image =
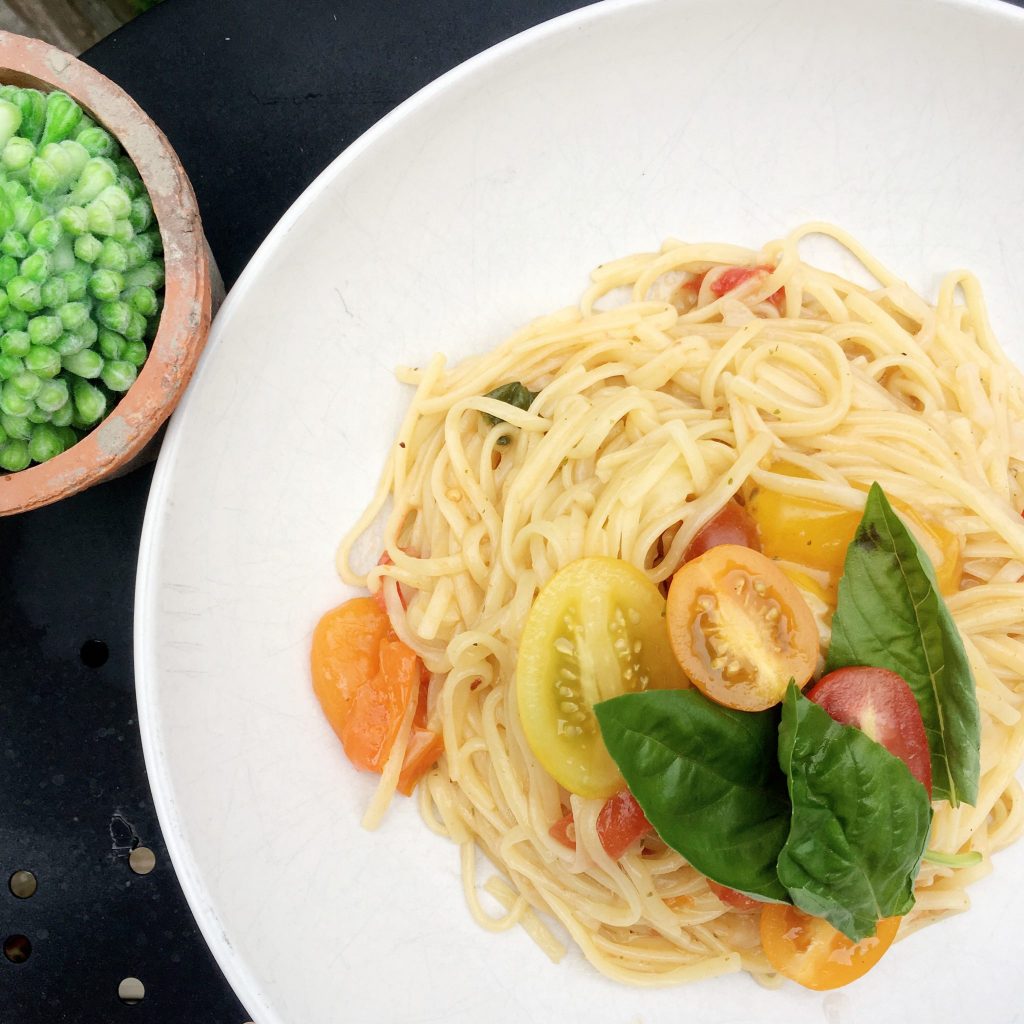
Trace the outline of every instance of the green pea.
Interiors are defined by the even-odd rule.
[[[82,169],[77,184],[70,194],[69,201],[75,204],[84,206],[94,199],[107,187],[114,184],[117,179],[117,171],[114,165],[107,159],[103,157],[92,157]]]
[[[0,380],[9,380],[25,370],[25,366],[24,360],[18,356],[11,354],[0,354]]]
[[[31,400],[37,395],[41,385],[41,379],[27,368],[21,372],[10,378],[7,383],[23,398]]]
[[[73,428],[67,425],[58,425],[51,420],[51,423],[58,432],[64,446],[65,451],[73,447],[79,441],[79,436]],[[70,423],[70,418],[72,410],[72,403],[68,402],[66,407],[68,411],[68,423]]]
[[[115,270],[101,269],[94,272],[89,278],[88,287],[89,293],[95,298],[105,302],[109,302],[117,299],[125,288],[125,280],[123,275]]]
[[[94,157],[109,157],[114,153],[115,147],[114,141],[110,134],[98,126],[94,125],[79,131],[76,136],[76,141],[81,145]]]
[[[61,276],[53,276],[43,283],[41,287],[41,296],[44,306],[56,309],[68,301],[68,290],[66,281]]]
[[[27,355],[32,345],[30,337],[26,331],[11,330],[5,333],[0,338],[0,351],[5,355],[20,357]]]
[[[129,217],[134,230],[138,233],[145,232],[153,222],[153,212],[151,202],[147,196],[139,196],[132,200]]]
[[[36,346],[43,346],[52,345],[60,335],[63,329],[62,321],[59,317],[54,315],[45,314],[33,317],[28,321],[27,332],[32,344]]]
[[[123,332],[127,340],[132,341],[141,341],[145,335],[147,322],[145,316],[131,308],[129,324]]]
[[[152,230],[147,231],[146,234],[152,241],[154,254],[158,255],[163,253],[163,243],[161,234],[155,225]]]
[[[131,321],[131,310],[127,303],[119,300],[101,302],[97,309],[97,318],[101,326],[125,335]]]
[[[74,417],[74,403],[70,399],[50,414],[50,424],[59,429],[68,428]]]
[[[7,314],[3,317],[2,326],[5,331],[26,331],[29,318],[27,312],[14,308],[10,308]]]
[[[83,335],[78,332],[69,332],[63,332],[53,346],[54,350],[63,357],[73,355],[81,351],[89,346],[89,342]]]
[[[13,203],[27,196],[28,191],[23,183],[17,180],[9,179],[2,182],[2,191],[10,200]]]
[[[0,289],[0,319],[10,310],[10,302],[5,290]]]
[[[144,342],[132,340],[126,342],[123,352],[123,358],[138,367],[143,365],[148,355],[148,351]]]
[[[32,424],[49,423],[51,415],[34,404],[34,408],[27,414],[26,419]]]
[[[35,427],[28,445],[28,451],[32,459],[38,463],[43,463],[61,453],[64,449],[64,445],[57,430],[48,423],[43,423]]]
[[[134,310],[147,317],[155,315],[158,308],[157,296],[154,289],[141,285],[129,289],[124,293],[123,297]]]
[[[20,271],[22,276],[41,285],[50,275],[52,268],[52,260],[48,252],[38,248],[21,262]]]
[[[39,221],[29,230],[28,239],[30,246],[50,252],[54,250],[60,240],[63,233],[63,229],[57,218],[48,217]]]
[[[46,100],[44,122],[41,144],[56,142],[69,137],[77,127],[83,115],[81,107],[67,94],[58,89],[48,94]]]
[[[42,204],[29,195],[13,202],[15,214],[14,227],[18,232],[25,234],[39,221],[45,216],[46,212]]]
[[[95,235],[110,235],[115,231],[116,218],[112,210],[101,199],[96,199],[87,204],[86,209],[89,230]]]
[[[43,381],[54,377],[60,372],[62,364],[61,356],[51,347],[45,346],[34,346],[25,358],[26,370],[33,373]]]
[[[119,187],[123,189],[130,198],[134,200],[139,194],[142,188],[140,180],[131,178],[124,174],[120,174],[117,183]]]
[[[129,269],[134,269],[145,263],[152,255],[152,243],[145,235],[136,235],[124,245]]]
[[[12,472],[17,472],[23,470],[29,466],[31,461],[27,443],[22,440],[8,440],[0,449],[0,468]]]
[[[115,218],[128,218],[132,209],[132,200],[124,190],[116,184],[105,187],[95,201],[106,206]]]
[[[62,363],[64,369],[84,379],[93,379],[99,376],[103,368],[104,362],[102,356],[93,349],[87,348],[74,354],[63,357]]]
[[[50,196],[57,192],[63,183],[60,171],[51,163],[41,157],[37,156],[30,161],[28,179],[33,192],[41,196]]]
[[[0,447],[7,442],[8,436],[1,424],[0,427]]]
[[[76,257],[86,263],[91,264],[97,259],[102,249],[102,242],[91,233],[87,233],[79,236],[75,239],[74,246],[74,253]],[[0,242],[0,247],[2,247],[2,242]]]
[[[134,364],[125,360],[114,360],[105,363],[101,375],[104,384],[113,392],[125,392],[132,386],[137,376],[137,370]]]
[[[70,150],[57,143],[50,143],[40,148],[37,159],[44,161],[54,168],[58,176],[57,193],[63,192],[72,185],[82,167],[78,157],[78,149]],[[29,180],[31,185],[31,165],[30,163]]]
[[[26,257],[29,252],[29,246],[27,238],[19,231],[12,229],[8,229],[0,239],[0,251],[7,255],[20,259]]]
[[[0,147],[5,146],[9,140],[13,137],[20,127],[22,122],[22,113],[18,106],[6,99],[0,99]]]
[[[69,390],[67,382],[63,379],[48,379],[43,381],[40,390],[35,399],[37,407],[51,414],[63,406],[69,401]]]
[[[164,271],[162,261],[153,259],[132,270],[128,271],[124,276],[124,283],[126,287],[142,285],[155,289],[159,288],[164,282]]]
[[[57,219],[62,228],[68,233],[76,237],[84,234],[88,231],[87,215],[83,206],[69,205],[61,208],[57,215]]]
[[[89,317],[89,308],[86,303],[78,301],[72,302],[68,301],[57,309],[57,316],[53,318],[57,323],[57,336],[64,330],[76,332]]]
[[[90,274],[76,268],[74,268],[61,273],[60,277],[65,283],[67,287],[67,297],[68,301],[76,301],[85,297],[87,293],[87,285]]]
[[[124,154],[116,159],[115,164],[120,174],[137,181],[141,181],[141,177],[131,158]]]
[[[38,312],[42,307],[41,289],[38,282],[23,276],[16,276],[7,284],[6,288],[10,303],[15,309],[28,313]]]
[[[0,155],[0,161],[7,170],[14,172],[23,171],[28,167],[36,152],[34,145],[29,140],[19,137],[14,137],[9,140],[3,148],[2,155]]]
[[[123,273],[127,268],[127,254],[123,245],[112,238],[106,238],[102,243],[101,250],[95,264],[99,268]]]
[[[65,160],[70,167],[72,173],[70,181],[76,180],[90,158],[88,151],[76,141],[67,138],[59,144]]]
[[[25,416],[14,416],[0,412],[0,426],[2,426],[9,438],[27,440],[31,435],[32,427]]]
[[[110,330],[103,329],[98,334],[97,347],[105,360],[116,361],[122,359],[126,346],[126,342],[123,336]]]
[[[85,320],[75,332],[85,339],[87,346],[93,346],[97,339],[99,328],[96,322],[90,317]]]
[[[4,190],[0,190],[0,233],[5,232],[13,227],[15,216],[14,203]]]
[[[22,119],[19,134],[35,143],[39,142],[45,119],[46,98],[39,90],[28,88],[18,90],[17,94],[11,96],[11,100],[21,109]]]
[[[120,244],[125,245],[133,239],[135,235],[135,231],[129,219],[117,219],[114,226],[114,230],[111,237]]]
[[[78,421],[85,427],[93,424],[102,418],[106,410],[106,398],[102,391],[84,380],[78,380],[73,386],[73,394],[75,411]]]
[[[0,411],[13,416],[26,417],[34,408],[34,404],[31,398],[27,398],[14,386],[14,377],[5,381],[0,389]]]
[[[4,254],[0,256],[0,286],[6,287],[6,285],[18,272],[18,264],[16,258],[8,254]]]

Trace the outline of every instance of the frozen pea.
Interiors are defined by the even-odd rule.
[[[23,398],[30,400],[34,399],[40,389],[42,381],[36,374],[26,368],[10,378],[6,384],[13,388],[15,392]]]
[[[119,300],[101,302],[97,309],[97,319],[102,326],[124,335],[131,322],[131,310],[127,303]]]
[[[82,169],[75,187],[70,194],[69,201],[75,204],[84,206],[94,199],[107,187],[114,184],[117,179],[117,170],[110,160],[103,157],[92,157]]]
[[[126,341],[123,336],[110,330],[103,329],[98,332],[97,346],[104,359],[114,361],[122,359],[126,346]]]
[[[40,142],[44,145],[68,138],[76,129],[83,115],[82,107],[66,93],[60,90],[54,90],[47,95],[45,105],[44,125]]]
[[[125,245],[134,238],[135,232],[129,219],[117,219],[114,226],[114,230],[111,236],[115,241]]]
[[[63,357],[73,355],[88,347],[88,343],[87,339],[77,332],[63,332],[54,345],[54,350]]]
[[[163,250],[163,244],[161,235],[157,227],[154,226],[153,229],[144,233],[152,240],[154,254],[162,254]]]
[[[114,141],[110,134],[98,126],[94,125],[80,130],[76,136],[76,141],[88,151],[92,157],[109,157],[114,153],[115,147]]]
[[[144,264],[152,255],[152,242],[144,235],[137,235],[125,244],[128,269],[134,269]]]
[[[27,370],[33,373],[41,380],[47,380],[53,378],[60,372],[62,364],[61,356],[51,347],[45,346],[34,346],[25,357],[25,366]]]
[[[115,164],[120,174],[141,182],[141,177],[131,158],[124,153],[116,159]]]
[[[121,173],[118,178],[117,185],[133,200],[138,196],[142,188],[141,183],[138,179],[131,178]]]
[[[28,241],[23,233],[14,229],[10,229],[5,232],[0,240],[0,252],[15,258],[20,259],[26,257],[29,252],[29,246]]]
[[[43,463],[61,453],[64,449],[64,445],[56,428],[48,423],[41,423],[34,428],[31,439],[28,443],[28,451],[31,458],[38,463]]]
[[[64,369],[84,379],[93,379],[99,376],[102,370],[104,363],[102,356],[96,351],[88,347],[76,353],[62,358],[62,364]]]
[[[63,379],[48,379],[43,381],[41,388],[35,399],[37,407],[49,413],[53,413],[68,402],[70,393],[67,382]]]
[[[153,212],[151,202],[147,196],[139,196],[132,200],[129,216],[132,226],[137,233],[146,232],[153,222]]]
[[[72,171],[72,180],[77,179],[90,157],[89,152],[75,140],[66,139],[60,143],[60,148]]]
[[[102,269],[123,273],[127,268],[127,256],[124,246],[112,238],[107,237],[102,243],[100,252],[94,265]]]
[[[41,134],[45,118],[46,98],[39,90],[28,88],[21,88],[9,97],[21,109],[22,119],[19,134],[37,144]]]
[[[30,337],[26,331],[13,330],[5,332],[0,339],[0,353],[23,358],[29,351],[32,345]]]
[[[74,429],[67,424],[57,425],[51,418],[51,423],[58,432],[64,446],[65,451],[76,445],[79,439],[78,435]],[[70,419],[72,403],[68,402],[66,407],[68,411],[68,423],[70,423]]]
[[[2,190],[0,190],[0,233],[5,232],[13,227],[15,216],[14,204],[10,197]]]
[[[31,461],[28,449],[28,445],[24,440],[10,439],[0,449],[0,468],[12,472],[18,472],[28,467]]]
[[[48,160],[44,159],[40,156],[36,156],[30,161],[28,175],[29,183],[34,193],[41,196],[50,196],[58,191],[62,183],[61,172]]]
[[[18,272],[18,263],[14,256],[8,254],[4,254],[0,256],[0,286],[5,286]]]
[[[50,422],[50,414],[34,405],[33,409],[27,414],[26,418],[32,425]]]
[[[5,290],[0,288],[0,319],[10,310],[10,302]]]
[[[113,392],[125,392],[132,386],[137,376],[137,370],[134,364],[125,360],[113,360],[105,363],[101,375],[104,384]]]
[[[16,376],[25,369],[25,365],[24,361],[21,357],[11,354],[0,354],[0,379],[5,381]]]
[[[84,380],[78,380],[73,386],[73,395],[75,411],[78,422],[85,426],[90,426],[102,418],[106,410],[106,398],[102,391]]]
[[[29,319],[28,315],[25,311],[15,308],[10,308],[7,314],[3,317],[2,326],[5,331],[26,331]]]
[[[162,261],[153,259],[127,272],[124,276],[124,283],[126,287],[144,285],[154,289],[159,288],[164,282],[164,271]]]
[[[12,204],[28,195],[28,190],[22,182],[15,179],[2,180],[2,193],[10,200]]]
[[[96,342],[99,330],[97,323],[90,317],[85,320],[75,332],[85,339],[87,346],[92,346]]]
[[[129,324],[123,332],[127,340],[132,341],[141,341],[145,335],[147,322],[145,316],[131,308]]]
[[[57,220],[64,230],[75,237],[85,234],[88,230],[87,215],[84,207],[73,205],[68,205],[61,208],[57,215]]]
[[[57,219],[53,217],[46,217],[35,224],[29,231],[28,240],[30,246],[50,252],[56,247],[63,233],[63,229]]]
[[[66,281],[61,276],[53,276],[45,281],[41,287],[41,297],[44,306],[56,309],[68,301],[68,290]]]
[[[58,316],[50,315],[40,315],[30,318],[27,327],[27,332],[32,345],[39,346],[52,345],[59,337],[63,329],[62,321]]]
[[[0,412],[6,413],[13,416],[26,417],[35,407],[31,397],[27,398],[14,386],[14,377],[5,381],[0,389]]]
[[[103,189],[94,201],[105,205],[115,219],[129,217],[133,204],[131,199],[125,191],[118,185],[114,184]]]
[[[4,146],[15,134],[21,126],[22,120],[22,113],[19,107],[8,99],[0,99],[0,147]]]
[[[95,235],[107,236],[112,234],[115,230],[116,218],[112,210],[101,199],[96,199],[87,204],[86,209],[89,231]]]
[[[154,289],[141,285],[129,289],[124,293],[123,297],[134,310],[147,317],[155,315],[158,308],[157,296]]]
[[[76,301],[85,297],[87,293],[87,288],[88,280],[90,275],[77,268],[72,269],[62,272],[60,276],[67,286],[67,297],[68,301]]]
[[[14,201],[14,229],[25,235],[39,221],[45,217],[46,211],[40,202],[29,196]]]
[[[87,233],[79,236],[75,239],[74,246],[74,253],[76,257],[86,263],[93,264],[98,257],[102,248],[102,242],[91,233]]]
[[[0,427],[0,447],[8,440],[8,436],[1,424]]]
[[[131,340],[126,342],[123,352],[123,358],[132,363],[138,367],[144,364],[148,354],[148,351],[144,342]]]
[[[41,285],[50,275],[52,268],[52,261],[49,253],[41,249],[36,249],[21,262],[20,271],[22,276]]]
[[[73,236],[64,233],[51,253],[53,270],[55,274],[74,268],[77,262],[73,248]]]
[[[89,293],[95,298],[105,302],[109,302],[117,299],[125,288],[125,280],[123,275],[115,270],[107,269],[98,269],[90,277],[88,283]],[[115,327],[111,329],[119,329]]]
[[[25,170],[36,155],[35,146],[28,140],[17,136],[10,139],[3,148],[2,154],[0,154],[0,162],[8,171],[17,172]]]
[[[24,416],[19,417],[0,412],[0,424],[10,438],[26,440],[31,436],[31,426]]]
[[[67,428],[72,422],[74,414],[74,403],[69,399],[66,403],[50,414],[50,423],[57,428]]]
[[[89,308],[86,303],[79,301],[70,301],[63,304],[57,311],[57,317],[52,318],[58,320],[58,327],[70,331],[77,331],[89,317]]]
[[[41,289],[39,283],[29,278],[22,276],[16,276],[9,281],[6,287],[11,306],[26,313],[34,313],[39,311],[42,307]]]

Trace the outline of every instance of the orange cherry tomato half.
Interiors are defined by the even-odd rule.
[[[812,917],[791,906],[782,904],[767,904],[763,909],[760,922],[761,943],[768,960],[777,971],[807,988],[820,991],[841,987],[859,978],[877,963],[895,939],[900,923],[900,918],[879,919],[875,935],[855,944],[822,918]]]
[[[667,620],[671,646],[684,672],[706,696],[726,706],[747,711],[761,711],[780,702],[792,677],[800,688],[810,679],[819,658],[818,632],[813,615],[794,583],[768,558],[754,550],[736,545],[719,545],[681,567],[672,579],[667,602]]]
[[[932,779],[930,754],[923,722],[917,702],[909,686],[901,676],[887,669],[861,666],[838,669],[825,676],[807,692],[808,698],[823,707],[833,719],[844,724],[856,726],[906,764],[910,771],[931,797]]]
[[[765,905],[763,902],[754,899],[741,892],[708,879],[707,883],[710,890],[719,900],[731,908],[743,912],[749,912]]]
[[[688,562],[714,547],[724,544],[733,544],[761,550],[757,527],[754,521],[742,506],[734,500],[730,500],[695,534],[684,555],[684,562]]]

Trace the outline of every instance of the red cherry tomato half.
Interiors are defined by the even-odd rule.
[[[697,533],[691,541],[684,555],[684,562],[692,560],[713,547],[725,544],[739,545],[761,551],[757,526],[745,509],[734,500],[729,500]]]
[[[606,800],[597,818],[597,833],[605,852],[614,860],[618,860],[634,841],[649,833],[653,828],[629,790],[623,790]],[[553,825],[548,832],[551,836],[570,849],[576,848],[573,814],[570,812]]]
[[[722,902],[732,908],[743,912],[747,912],[757,909],[762,903],[736,890],[708,879],[708,886],[712,893]]]
[[[925,786],[927,793],[931,796],[932,778],[929,748],[918,704],[909,686],[900,675],[886,669],[858,666],[839,669],[823,677],[806,695],[838,722],[858,727],[905,763],[915,778]]]

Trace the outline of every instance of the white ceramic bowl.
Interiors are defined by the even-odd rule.
[[[216,320],[200,370],[167,435],[148,510],[138,585],[136,667],[147,761],[165,834],[190,903],[221,965],[258,1024],[538,1022],[711,1022],[1010,1021],[1024,1004],[1019,932],[1024,906],[1024,849],[1000,855],[995,874],[975,887],[973,911],[908,939],[853,988],[822,996],[791,986],[769,994],[741,975],[678,990],[639,991],[606,982],[575,953],[554,967],[522,932],[486,935],[471,921],[460,892],[457,850],[425,830],[412,803],[401,800],[376,835],[358,828],[374,780],[349,768],[310,691],[306,666],[310,632],[320,613],[346,595],[331,567],[335,543],[368,498],[406,397],[390,375],[395,363],[420,361],[440,347],[456,357],[488,347],[531,316],[575,300],[590,268],[606,259],[655,245],[666,235],[758,245],[809,218],[826,218],[851,230],[926,295],[951,266],[970,265],[986,284],[996,331],[1022,355],[1024,232],[1019,170],[1024,166],[1023,17],[1008,5],[930,0],[777,0],[642,0],[585,9],[499,46],[428,87],[347,150],[301,197],[257,253]]]

